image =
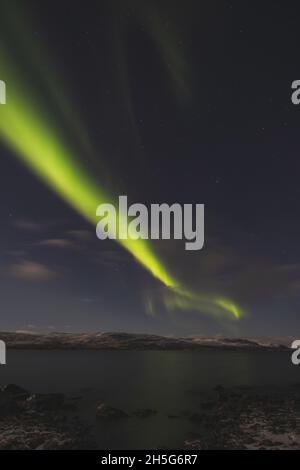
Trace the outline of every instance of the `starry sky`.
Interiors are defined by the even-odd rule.
[[[126,331],[174,335],[213,334],[256,336],[291,335],[299,328],[300,264],[299,234],[300,108],[291,103],[291,82],[300,79],[298,9],[295,5],[277,1],[260,3],[217,0],[207,2],[159,0],[43,1],[3,1],[0,7],[0,79],[6,80],[7,104],[0,106],[0,200],[1,230],[0,298],[1,330],[66,331]],[[153,243],[155,258],[194,295],[192,302],[180,299],[128,250],[111,240],[101,241],[96,238],[95,227],[78,208],[92,183],[112,196],[127,194],[130,202],[155,203],[205,203],[205,246],[200,252],[186,252],[182,242],[165,240]],[[56,158],[65,161],[68,147],[72,156],[71,165],[79,179],[71,190],[74,204],[28,162],[33,154],[43,162],[53,141],[64,143]],[[213,304],[219,297],[237,305],[241,314],[238,319],[214,309]],[[74,180],[67,181],[65,167],[52,165],[47,171],[63,181],[66,194]]]

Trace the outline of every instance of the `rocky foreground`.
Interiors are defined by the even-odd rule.
[[[214,401],[203,403],[201,412],[188,413],[186,418],[201,425],[201,432],[192,434],[185,442],[185,448],[197,450],[210,449],[243,449],[252,450],[273,449],[284,450],[300,448],[300,383],[279,392],[264,392],[249,388],[238,387],[227,389],[221,386],[216,387]]]
[[[76,410],[76,404],[64,395],[59,393],[49,394],[34,394],[14,384],[11,384],[4,387],[0,390],[0,450],[49,450],[72,449],[82,449],[93,448],[94,445],[90,436],[89,429],[79,421],[81,420],[71,412]]]
[[[4,341],[8,348],[33,349],[85,349],[108,350],[198,350],[205,348],[216,348],[230,350],[259,350],[282,351],[288,351],[294,338],[241,338],[207,337],[200,336],[190,337],[169,337],[156,335],[121,333],[102,333],[104,332],[86,334],[64,333],[59,332],[45,333],[36,333],[24,331],[22,332],[0,332],[0,339]]]
[[[279,392],[270,391],[267,393],[257,389],[243,387],[225,388],[221,385],[212,390],[209,400],[202,402],[195,411],[179,410],[174,414],[165,416],[170,422],[170,426],[181,426],[183,421],[190,423],[193,430],[177,449],[194,450],[219,449],[300,449],[300,383]],[[77,415],[81,397],[68,397],[61,393],[41,394],[32,393],[16,385],[11,384],[0,388],[0,450],[44,450],[101,449],[101,437],[95,435],[91,426],[84,425]],[[94,411],[95,416],[103,425],[118,426],[121,420],[141,420],[150,419],[164,411],[149,409],[139,409],[132,412],[116,408],[108,404],[98,403]],[[158,443],[157,449],[167,449],[164,445]]]

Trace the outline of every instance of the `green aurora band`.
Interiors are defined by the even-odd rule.
[[[13,153],[28,167],[50,188],[87,220],[93,224],[97,224],[96,209],[100,203],[114,203],[115,197],[109,194],[89,172],[77,154],[65,140],[55,122],[45,111],[45,107],[30,87],[25,87],[19,72],[6,57],[4,49],[0,49],[0,63],[1,77],[7,84],[7,105],[0,105],[0,138]],[[216,314],[227,314],[231,318],[236,319],[240,317],[242,313],[241,309],[232,302],[220,297],[208,296],[192,292],[172,276],[152,248],[150,241],[141,239],[137,240],[126,239],[116,241],[132,254],[137,261],[168,288],[163,296],[164,304],[167,309],[197,310],[203,313]]]

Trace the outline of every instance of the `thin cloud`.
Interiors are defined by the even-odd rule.
[[[10,268],[10,274],[15,278],[27,281],[47,281],[51,280],[57,276],[56,272],[45,265],[34,261],[24,260],[14,264]]]
[[[75,246],[74,245],[70,240],[61,238],[54,238],[50,239],[46,239],[39,242],[38,244],[41,246],[55,247],[62,248],[72,248]]]
[[[44,226],[43,224],[33,221],[26,219],[22,219],[14,221],[14,225],[17,229],[30,232],[37,232],[43,230]]]
[[[88,304],[96,302],[95,301],[95,300],[94,298],[86,297],[87,298],[83,298],[82,297],[81,302],[86,303]]]

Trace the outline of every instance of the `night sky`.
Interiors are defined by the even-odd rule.
[[[300,77],[299,45],[300,41],[299,10],[294,2],[267,1],[263,2],[146,0],[58,1],[0,1],[0,79],[6,79],[7,104],[0,107],[0,188],[1,242],[0,291],[1,330],[66,331],[121,331],[186,335],[190,334],[259,335],[294,335],[299,326],[300,264],[299,176],[300,172],[300,107],[291,103],[291,83]],[[169,308],[164,301],[168,288],[127,251],[115,242],[97,240],[95,226],[17,155],[24,149],[33,152],[37,141],[47,153],[48,140],[43,141],[39,127],[31,117],[31,112],[36,114],[47,130],[75,154],[73,165],[114,196],[126,194],[131,202],[154,203],[205,203],[205,245],[202,251],[184,251],[184,243],[165,240],[153,244],[157,259],[190,290],[206,298],[226,298],[238,305],[242,315],[237,319],[191,306]],[[6,123],[11,94],[16,83],[29,112]],[[34,137],[28,142],[21,128],[27,123]],[[3,136],[8,125],[13,130],[12,145]],[[82,176],[82,188],[91,184]],[[79,185],[73,190],[82,198]],[[17,99],[13,105],[19,110]]]

